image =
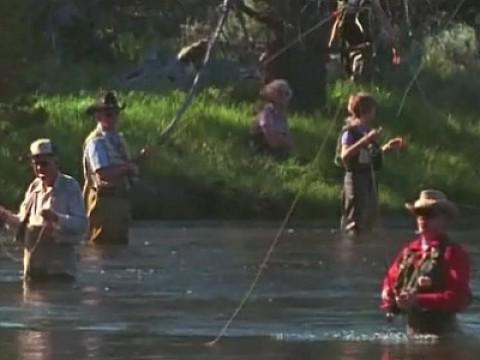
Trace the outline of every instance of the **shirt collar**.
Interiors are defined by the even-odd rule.
[[[437,247],[443,242],[447,240],[447,235],[445,234],[435,234],[437,235],[429,234],[420,234],[414,242],[411,247],[418,250],[422,249],[423,250],[433,247]]]
[[[37,177],[32,188],[31,192],[33,193],[40,192],[44,192],[42,181]],[[53,190],[58,188],[61,180],[60,181],[61,175],[60,177],[60,172],[58,172],[57,176],[53,185],[51,188]]]
[[[118,133],[117,132],[116,130],[108,130],[110,131],[105,130],[102,128],[100,123],[98,123],[97,126],[97,128],[103,136],[114,136]]]

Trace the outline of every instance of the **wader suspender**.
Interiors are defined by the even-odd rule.
[[[337,139],[337,142],[335,155],[334,162],[336,165],[345,169],[345,171],[353,171],[358,170],[363,167],[359,163],[359,154],[354,155],[353,158],[348,161],[347,164],[344,164],[341,159],[342,139],[344,132],[351,131],[353,138],[353,143],[357,142],[365,135],[359,131],[357,126],[346,126],[342,128],[342,129]],[[370,164],[369,164],[363,168],[368,169],[372,167],[375,170],[380,170],[383,165],[383,156],[382,152],[381,147],[375,140],[363,149],[368,152],[370,159]]]
[[[98,129],[94,129],[87,138],[84,143],[83,150],[83,167],[84,179],[83,195],[85,200],[89,189],[94,189],[92,190],[98,191],[99,186],[95,182],[93,178],[95,175],[91,168],[86,151],[86,146],[88,142],[93,139],[101,137]],[[127,163],[130,159],[128,145],[125,140],[121,135],[119,144],[111,144],[117,154]],[[132,186],[131,180],[127,175],[126,181],[126,185],[127,189]],[[107,146],[107,148],[110,148],[110,142]]]
[[[24,219],[21,221],[14,236],[14,241],[17,243],[23,243],[24,241],[26,228],[28,223],[31,212],[33,208],[34,200],[34,195],[30,193],[30,197],[28,202],[27,205]]]
[[[434,254],[435,248],[431,248],[425,252],[422,250],[422,257],[417,265],[414,264],[417,253],[411,250],[404,258],[400,264],[400,272],[393,290],[398,294],[405,291],[409,292],[416,291],[418,287],[418,283],[417,281],[420,275],[430,266],[430,272],[434,266],[441,266],[441,264],[433,264],[436,260],[442,263],[445,250],[448,245],[445,241],[441,242],[438,248],[438,254],[435,258]],[[411,271],[412,266],[416,267],[412,270]]]

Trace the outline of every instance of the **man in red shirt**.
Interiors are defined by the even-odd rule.
[[[471,293],[469,285],[470,273],[470,264],[469,257],[460,245],[451,242],[447,234],[447,228],[458,212],[455,204],[448,200],[442,192],[434,190],[424,190],[413,204],[406,204],[407,209],[415,215],[419,236],[412,242],[403,248],[389,269],[383,284],[381,309],[387,312],[387,316],[404,313],[407,317],[407,331],[411,334],[444,334],[456,330],[456,314],[466,308],[471,300]]]

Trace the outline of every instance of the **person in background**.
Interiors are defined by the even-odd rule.
[[[405,314],[407,318],[407,330],[409,334],[431,334],[442,335],[450,333],[457,329],[456,314],[466,308],[471,302],[470,279],[470,262],[467,254],[460,244],[453,243],[448,234],[448,229],[451,223],[458,215],[457,207],[453,202],[449,201],[444,193],[436,190],[424,190],[413,204],[406,204],[407,209],[415,216],[417,225],[418,237],[403,248],[389,269],[383,283],[381,308],[391,317],[397,314]]]
[[[277,79],[264,86],[260,94],[261,101],[261,105],[251,128],[251,142],[256,152],[269,154],[275,156],[283,157],[289,155],[293,146],[293,139],[288,126],[287,109],[292,96],[292,91],[287,81],[282,79]]]
[[[87,114],[94,116],[97,126],[87,137],[84,143],[83,153],[84,187],[84,199],[86,204],[88,219],[88,229],[87,240],[96,244],[128,244],[128,238],[130,219],[130,206],[129,191],[132,185],[132,181],[138,174],[138,167],[130,156],[127,143],[122,134],[118,132],[118,126],[120,119],[120,113],[123,108],[119,104],[115,95],[111,92],[108,92],[98,98],[96,102],[87,109]],[[146,155],[146,150],[142,149],[141,155]]]
[[[397,137],[390,140],[383,145],[379,144],[377,139],[383,128],[372,128],[376,115],[377,104],[373,97],[366,93],[361,92],[354,95],[349,99],[348,108],[350,114],[340,135],[336,155],[345,171],[342,198],[342,214],[341,227],[347,234],[356,235],[362,232],[367,232],[371,231],[376,220],[378,203],[378,195],[377,172],[383,167],[383,154],[388,151],[402,149],[406,144],[402,137]]]
[[[30,157],[35,176],[28,188],[18,213],[14,213],[0,206],[0,218],[8,227],[16,232],[16,241],[24,245],[24,278],[26,282],[35,282],[49,280],[74,280],[76,272],[76,245],[81,241],[86,229],[87,221],[80,187],[77,181],[71,177],[60,172],[58,166],[56,150],[50,139],[38,139],[30,145]]]

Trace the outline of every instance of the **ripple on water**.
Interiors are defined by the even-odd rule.
[[[0,328],[5,329],[24,329],[28,327],[26,325],[21,323],[4,321],[0,321]]]
[[[390,331],[384,332],[363,333],[352,330],[343,330],[345,331],[330,332],[318,334],[313,332],[293,333],[277,333],[273,334],[273,338],[277,341],[286,342],[309,342],[324,341],[328,340],[333,341],[366,342],[388,344],[401,344],[409,342],[430,344],[431,343],[438,343],[438,336],[434,335],[418,335],[411,337],[407,336],[407,334],[403,332]]]
[[[89,326],[80,326],[76,327],[77,330],[82,331],[91,331],[112,332],[119,332],[127,330],[128,326],[127,324],[122,322],[123,323],[100,323]]]

